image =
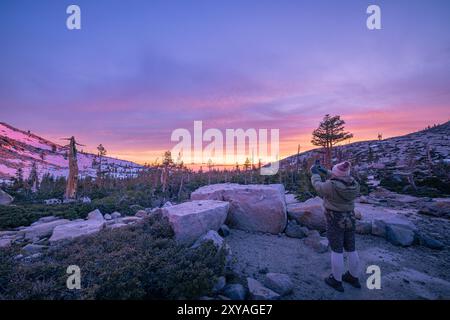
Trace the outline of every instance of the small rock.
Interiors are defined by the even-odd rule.
[[[372,232],[372,223],[371,221],[363,220],[357,220],[355,224],[355,232],[359,234],[371,234]]]
[[[434,201],[424,204],[424,205],[419,211],[420,214],[431,215],[431,216],[440,217],[446,216],[450,217],[450,201],[448,200],[437,200],[439,201]]]
[[[168,201],[162,206],[163,208],[173,206],[173,204],[169,201]]]
[[[194,248],[198,247],[205,242],[210,241],[212,241],[214,245],[218,250],[222,248],[224,248],[228,257],[231,253],[231,251],[229,247],[225,242],[225,241],[216,231],[212,230],[211,230],[207,232],[207,234],[199,238],[192,246],[192,248]]]
[[[223,237],[227,237],[230,233],[230,230],[228,226],[226,225],[222,225],[219,229],[218,231],[219,235]]]
[[[120,213],[116,211],[117,212],[113,212],[111,215],[112,219],[116,219],[121,217],[121,213]]]
[[[246,296],[246,291],[244,287],[240,284],[227,284],[223,290],[224,295],[232,300],[245,300]]]
[[[84,196],[79,199],[82,203],[91,203],[91,199],[89,197],[85,196]]]
[[[295,222],[290,222],[293,220],[289,221],[285,231],[285,233],[288,237],[297,238],[303,238],[307,236],[309,230],[305,227],[303,227],[299,225]]]
[[[419,241],[420,245],[422,245],[432,249],[442,250],[444,248],[444,244],[438,240],[437,240],[426,235],[420,235],[419,237]]]
[[[105,220],[112,220],[112,216],[109,214],[105,214],[104,217]]]
[[[104,219],[102,214],[99,209],[97,209],[89,213],[87,219],[90,220],[98,220],[103,221]]]
[[[247,284],[249,289],[250,297],[251,299],[256,300],[277,300],[281,297],[280,296],[279,294],[264,286],[258,281],[252,278],[248,277],[247,280]]]
[[[415,237],[415,236],[414,232],[409,229],[399,226],[391,225],[387,225],[386,228],[386,239],[393,244],[399,246],[409,246],[413,244]]]
[[[313,234],[304,239],[304,243],[309,246],[313,249],[318,253],[323,253],[328,251],[328,248],[329,244],[328,239],[324,238],[319,235]]]
[[[127,224],[134,223],[141,220],[141,218],[134,216],[128,216],[121,218],[121,222]]]
[[[265,286],[272,290],[281,295],[285,295],[293,291],[294,285],[288,275],[279,273],[268,273],[266,274],[265,283],[264,281]]]
[[[10,238],[3,238],[1,239],[0,240],[0,248],[9,247],[11,245],[12,239]]]
[[[148,214],[147,213],[145,210],[140,210],[136,212],[135,216],[141,218],[147,217]]]

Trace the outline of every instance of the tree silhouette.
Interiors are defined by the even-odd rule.
[[[331,168],[332,149],[334,145],[345,140],[352,138],[354,134],[344,131],[345,120],[340,119],[339,115],[333,116],[327,114],[320,123],[319,127],[313,131],[311,143],[314,145],[324,147],[326,154],[326,165]]]

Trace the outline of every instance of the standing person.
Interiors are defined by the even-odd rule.
[[[331,262],[332,272],[329,277],[325,278],[325,283],[338,291],[343,292],[342,281],[346,282],[357,288],[362,288],[358,279],[359,267],[359,259],[358,254],[355,248],[355,226],[354,203],[355,198],[359,195],[360,187],[358,183],[350,174],[351,164],[347,161],[334,165],[331,172],[320,166],[318,162],[310,168],[312,174],[311,181],[313,186],[319,195],[323,200],[327,225],[327,236],[331,249]],[[348,270],[344,275],[344,258],[343,253],[344,249],[346,253],[348,261]],[[323,182],[321,178],[320,173],[326,174],[330,178]]]

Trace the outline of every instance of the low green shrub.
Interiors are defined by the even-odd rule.
[[[18,249],[12,248],[0,250],[0,299],[182,299],[192,299],[209,293],[218,276],[224,273],[225,253],[221,250],[217,250],[212,243],[208,242],[197,248],[193,249],[178,245],[173,237],[173,232],[165,218],[154,216],[134,225],[114,230],[103,230],[95,235],[79,238],[67,244],[53,247],[36,262],[20,262],[13,259]],[[67,277],[66,270],[69,265],[78,265],[81,271],[81,290],[69,290],[66,286]]]

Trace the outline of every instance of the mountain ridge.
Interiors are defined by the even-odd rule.
[[[68,166],[67,151],[65,147],[28,131],[28,132],[14,127],[4,122],[0,122],[0,180],[7,181],[14,177],[18,169],[22,168],[24,177],[28,177],[31,167],[35,162],[40,179],[44,174],[49,173],[55,177],[68,176]],[[106,156],[101,156],[101,170],[114,177],[120,178],[135,177],[142,166],[131,161],[117,159]],[[78,159],[79,173],[81,177],[97,177],[97,172],[100,168],[100,159],[98,155],[79,151],[77,155]]]

